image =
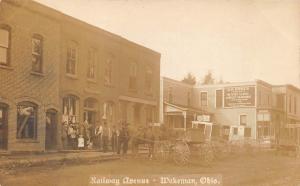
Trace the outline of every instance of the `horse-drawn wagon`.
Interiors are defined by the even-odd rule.
[[[181,135],[169,135],[166,139],[158,141],[155,146],[155,155],[158,159],[167,160],[173,160],[177,165],[183,165],[187,164],[193,160],[198,161],[206,166],[211,164],[214,158],[213,149],[210,142],[211,141],[212,127],[212,123],[206,122],[192,121],[192,128],[188,128],[181,132]]]

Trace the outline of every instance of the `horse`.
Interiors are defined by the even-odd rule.
[[[134,132],[131,138],[132,150],[133,154],[136,156],[138,152],[139,146],[140,145],[147,145],[148,147],[148,156],[151,160],[152,159],[154,151],[155,136],[154,135],[151,127],[139,127],[136,132]]]

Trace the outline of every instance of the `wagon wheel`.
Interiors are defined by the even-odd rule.
[[[155,147],[155,156],[158,160],[167,161],[169,156],[170,150],[170,143],[166,141],[164,142],[158,142]]]
[[[206,144],[201,147],[202,148],[201,151],[201,158],[204,166],[210,166],[212,163],[214,159],[214,153],[213,149],[211,145]]]
[[[178,143],[177,141],[173,147],[172,156],[173,156],[173,160],[177,165],[181,165],[181,166],[185,165],[189,162],[190,158],[190,151],[189,147],[187,143],[183,141],[179,141]]]

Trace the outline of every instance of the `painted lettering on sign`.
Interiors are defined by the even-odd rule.
[[[224,90],[224,107],[250,107],[255,106],[255,87],[253,86],[238,86],[234,87],[226,87]]]

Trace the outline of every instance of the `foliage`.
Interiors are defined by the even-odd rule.
[[[195,85],[197,81],[196,82],[196,77],[191,73],[190,72],[184,77],[185,78],[181,81],[187,84],[194,85]]]

